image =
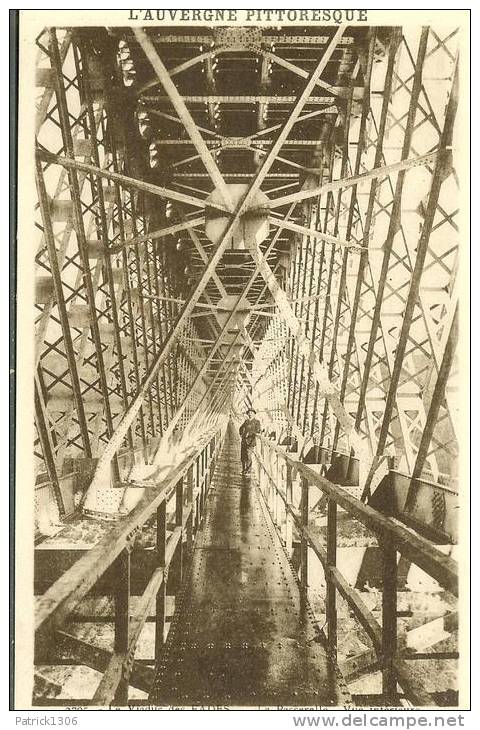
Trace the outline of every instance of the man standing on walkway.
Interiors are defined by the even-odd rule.
[[[252,464],[252,454],[256,441],[256,435],[260,433],[261,430],[260,423],[255,417],[255,410],[251,408],[247,410],[247,418],[241,426],[239,430],[241,438],[241,452],[242,470],[243,474],[247,474],[250,472]]]

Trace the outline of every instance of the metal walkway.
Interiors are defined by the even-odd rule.
[[[328,670],[326,653],[318,630],[313,621],[308,607],[302,599],[296,579],[264,504],[255,480],[241,476],[239,440],[231,429],[226,439],[210,489],[205,519],[195,543],[189,576],[185,582],[179,609],[176,613],[157,672],[150,700],[158,705],[224,705],[229,706],[340,705],[335,681]]]

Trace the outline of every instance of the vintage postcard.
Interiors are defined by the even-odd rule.
[[[460,711],[469,709],[469,176],[469,10],[192,9],[19,11],[18,108],[17,350],[14,709],[174,709],[413,710]]]

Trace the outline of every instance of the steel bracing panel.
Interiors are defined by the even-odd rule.
[[[149,220],[141,194],[92,172],[55,167],[41,156],[47,152],[83,162],[108,173],[127,172],[124,131],[114,128],[109,119],[115,112],[105,90],[105,80],[97,76],[88,47],[70,33],[51,31],[38,37],[43,74],[39,74],[37,184],[39,196],[36,295],[37,439],[36,449],[38,482],[51,481],[58,496],[58,477],[77,468],[85,460],[97,458],[114,432],[178,313],[178,305],[170,300],[178,290],[162,238],[148,238]],[[125,479],[139,452],[148,458],[182,400],[182,390],[193,381],[199,364],[194,362],[196,329],[193,323],[187,321],[177,348],[158,373],[119,448],[121,468],[115,455],[113,479]],[[182,348],[182,337],[191,338]]]
[[[318,211],[303,209],[309,226],[354,242],[367,250],[358,257],[350,250],[324,245],[320,253],[309,236],[298,237],[290,262],[290,289],[298,315],[312,331],[312,347],[327,365],[329,374],[357,428],[368,442],[371,455],[394,455],[396,466],[410,474],[413,470],[457,303],[458,229],[455,220],[457,215],[458,183],[453,166],[451,149],[456,103],[456,33],[427,28],[420,32],[395,31],[384,59],[372,63],[377,48],[374,37],[364,67],[366,93],[357,115],[352,115],[344,141],[332,139],[331,180],[360,177],[381,166],[397,166],[399,161],[438,152],[435,159],[411,170],[373,178],[370,183],[329,192],[317,199]],[[266,360],[268,379],[285,358],[289,363],[287,403],[290,418],[304,435],[311,431],[319,445],[348,453],[350,442],[325,398],[316,397],[292,339],[280,349],[272,342],[269,353],[259,353],[258,372]],[[448,484],[456,476],[455,399],[455,359],[423,462],[422,476]],[[277,412],[283,408],[285,389],[273,388],[271,408]],[[277,341],[279,334],[272,323],[265,338]],[[319,272],[308,278],[315,265]],[[284,430],[292,427],[283,421]]]

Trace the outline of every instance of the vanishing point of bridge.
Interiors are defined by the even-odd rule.
[[[326,706],[454,706],[458,704],[457,533],[459,490],[457,456],[458,180],[455,170],[458,42],[456,28],[370,28],[334,26],[283,28],[153,28],[48,28],[37,36],[35,354],[36,475],[35,492],[35,671],[31,681],[35,706]],[[261,424],[251,476],[241,476],[238,427],[252,405]]]

